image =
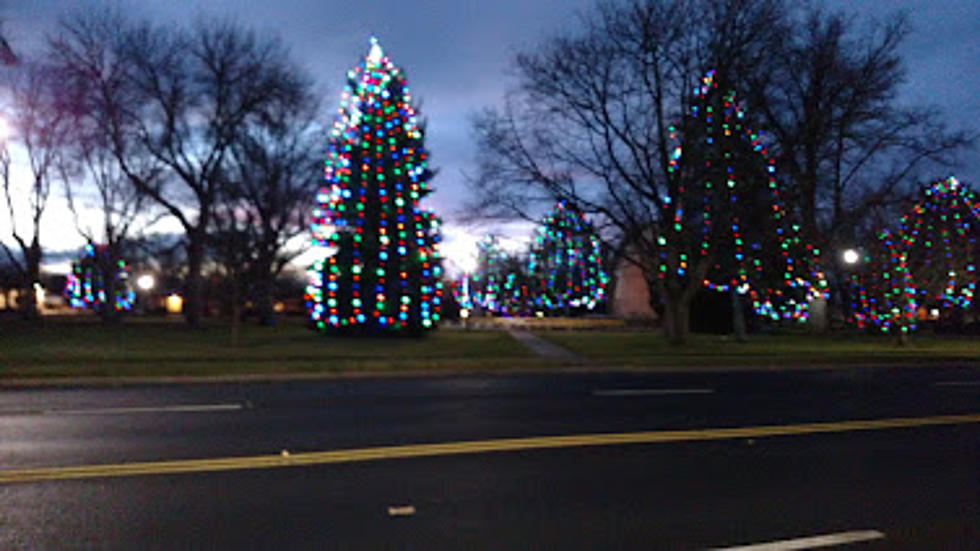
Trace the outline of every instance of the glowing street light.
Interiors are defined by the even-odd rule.
[[[139,277],[136,282],[139,288],[144,291],[148,291],[152,289],[155,285],[155,281],[152,275],[148,274],[144,274]]]
[[[853,265],[857,264],[860,260],[860,256],[859,252],[854,249],[850,249],[843,250],[842,256],[843,262],[849,265]]]
[[[182,313],[183,309],[183,298],[179,295],[175,293],[171,293],[166,299],[165,305],[167,313],[172,314],[177,314]]]

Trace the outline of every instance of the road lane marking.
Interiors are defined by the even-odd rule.
[[[882,532],[874,530],[864,530],[862,531],[852,531],[816,536],[774,541],[763,543],[720,548],[716,547],[714,551],[783,551],[811,549],[843,545],[876,540],[886,538]]]
[[[955,386],[953,387],[962,386],[980,386],[980,381],[972,380],[968,380],[964,381],[946,381],[934,382],[932,386]]]
[[[152,413],[193,413],[243,410],[244,406],[239,403],[224,403],[222,404],[197,404],[154,406],[97,408],[67,409],[51,409],[42,411],[43,415],[118,415]]]
[[[674,389],[597,389],[593,391],[593,396],[608,397],[656,396],[665,395],[685,395],[712,394],[715,390],[706,388],[676,388]]]
[[[580,447],[700,441],[878,430],[980,423],[980,413],[909,418],[893,418],[798,424],[615,433],[604,433],[516,438],[372,447],[312,452],[293,452],[286,456],[281,454],[252,456],[52,467],[0,470],[0,484],[54,480],[209,472],[319,465],[393,459]]]

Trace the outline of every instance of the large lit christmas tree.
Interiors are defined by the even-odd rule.
[[[777,177],[775,162],[769,155],[762,135],[750,128],[735,93],[711,71],[704,77],[692,103],[690,116],[685,120],[681,131],[675,130],[678,142],[671,160],[671,169],[685,171],[685,180],[699,182],[679,195],[687,202],[675,210],[679,213],[675,224],[699,229],[700,243],[695,249],[697,256],[714,259],[702,283],[707,289],[735,294],[734,303],[739,304],[744,296],[754,313],[774,321],[785,320],[806,321],[809,302],[816,297],[827,297],[827,284],[819,262],[819,251],[804,239],[794,217],[781,198],[781,183]],[[682,254],[677,270],[681,276],[691,259]],[[661,267],[669,265],[664,256]]]
[[[533,304],[538,312],[562,315],[594,311],[605,303],[605,291],[609,278],[603,268],[600,243],[594,227],[587,221],[583,212],[563,200],[545,217],[538,229],[529,254],[528,269],[534,288],[531,292]]]
[[[306,296],[309,316],[317,329],[356,333],[419,332],[438,325],[442,291],[440,258],[436,247],[440,239],[438,218],[418,205],[431,191],[427,184],[433,173],[428,168],[423,133],[403,72],[391,62],[373,37],[368,55],[360,65],[348,73],[348,81],[331,137],[325,167],[326,182],[317,195],[318,206],[314,211],[313,231],[315,244],[325,248],[327,256],[313,265]]]

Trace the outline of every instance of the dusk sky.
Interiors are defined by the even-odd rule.
[[[577,12],[593,4],[593,0],[498,0],[487,2],[451,0],[381,1],[358,2],[281,0],[274,2],[219,0],[200,2],[188,0],[152,1],[118,0],[112,4],[137,17],[190,20],[202,12],[230,16],[250,26],[279,33],[301,63],[312,71],[325,93],[324,104],[332,108],[338,101],[346,72],[366,54],[370,35],[376,35],[392,60],[406,70],[410,85],[428,123],[427,143],[434,166],[440,170],[429,205],[446,219],[447,252],[450,257],[463,257],[482,228],[462,229],[460,212],[464,199],[463,173],[473,171],[474,153],[469,128],[469,116],[482,107],[499,104],[510,82],[506,70],[514,53],[561,29],[577,25]],[[980,3],[976,0],[878,0],[857,2],[831,1],[829,6],[848,6],[862,15],[880,17],[895,9],[909,10],[915,31],[903,47],[909,73],[902,100],[939,106],[952,126],[976,132],[980,118]],[[40,45],[40,39],[58,17],[78,7],[98,4],[60,0],[0,0],[0,16],[5,17],[4,33],[15,50],[27,51]],[[964,156],[964,166],[947,169],[964,181],[980,186],[980,156],[976,150]],[[61,250],[78,238],[66,235],[63,223],[59,229],[42,236],[44,246]]]

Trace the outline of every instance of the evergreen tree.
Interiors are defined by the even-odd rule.
[[[677,167],[686,172],[686,180],[700,183],[687,190],[683,207],[685,226],[700,228],[700,242],[696,255],[712,261],[704,280],[705,288],[732,294],[735,333],[744,333],[743,301],[748,302],[755,314],[774,320],[807,320],[809,299],[826,294],[826,282],[819,264],[819,251],[802,239],[798,213],[787,208],[780,196],[782,186],[762,135],[748,127],[746,114],[730,87],[712,71],[705,76],[692,102],[690,115],[683,122],[683,145],[678,145],[674,156]]]
[[[128,266],[125,260],[118,258],[118,254],[113,254],[110,247],[104,245],[98,246],[87,244],[80,259],[72,264],[72,269],[67,278],[64,293],[72,308],[81,309],[90,309],[97,312],[104,320],[116,319],[119,313],[131,310],[135,299],[135,293],[130,284]]]
[[[915,283],[917,304],[936,310],[943,316],[961,309],[968,309],[972,303],[977,281],[976,265],[980,256],[977,246],[980,235],[980,199],[966,185],[953,177],[943,180],[938,180],[920,190],[919,199],[909,214],[901,220],[900,230],[908,257],[909,271]]]
[[[594,311],[606,302],[605,290],[609,279],[603,268],[601,251],[598,237],[592,224],[587,221],[582,211],[563,200],[546,216],[539,227],[529,255],[528,270],[533,285],[532,292],[534,305],[537,310],[551,314],[568,315],[572,313]]]
[[[907,333],[916,329],[916,316],[917,310],[914,285],[908,264],[908,255],[900,245],[900,240],[887,228],[880,231],[875,239],[865,247],[866,254],[864,262],[859,271],[851,275],[852,288],[851,292],[854,323],[860,328],[879,328],[881,332],[895,334],[902,341]]]
[[[318,207],[314,211],[313,233],[316,244],[326,247],[329,256],[313,265],[306,303],[312,321],[317,329],[361,333],[372,333],[405,330],[414,333],[433,328],[438,324],[442,291],[440,258],[436,248],[440,238],[438,217],[420,208],[419,202],[432,191],[427,184],[433,174],[428,168],[422,127],[412,102],[404,73],[389,60],[376,40],[372,38],[369,54],[360,65],[348,73],[348,83],[331,137],[325,168],[326,185],[317,194]]]
[[[525,268],[526,263],[521,257],[505,251],[500,248],[498,239],[492,235],[488,235],[478,243],[477,269],[472,276],[468,276],[461,286],[465,288],[471,304],[487,312],[510,316],[531,314],[532,302],[530,298],[530,282]]]
[[[877,328],[884,332],[896,332],[899,336],[915,329],[919,320],[931,311],[937,312],[942,321],[955,321],[973,305],[977,282],[978,242],[980,238],[980,199],[964,184],[951,177],[936,181],[921,190],[918,200],[901,219],[895,232],[884,228],[866,249],[866,264],[851,276],[852,319],[859,328]]]

